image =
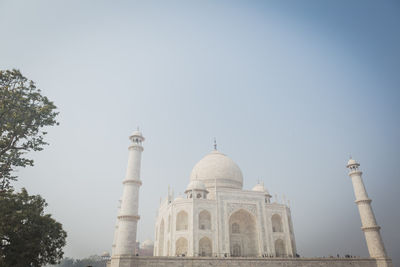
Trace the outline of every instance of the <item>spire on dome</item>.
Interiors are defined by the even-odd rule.
[[[214,150],[217,150],[217,147],[216,138],[214,138]]]

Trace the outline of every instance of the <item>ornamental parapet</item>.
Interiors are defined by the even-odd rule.
[[[379,231],[381,227],[376,225],[375,226],[371,226],[361,227],[362,231],[366,232],[373,231]]]
[[[368,204],[372,202],[372,200],[370,199],[363,199],[359,200],[356,200],[355,203],[358,204],[363,204],[367,203]]]
[[[138,184],[140,187],[142,184],[143,183],[139,180],[135,180],[129,179],[131,180],[125,180],[124,179],[123,184]]]
[[[122,215],[118,216],[119,221],[120,220],[127,221],[136,221],[140,219],[140,216],[138,215]]]

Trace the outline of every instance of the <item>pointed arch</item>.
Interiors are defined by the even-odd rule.
[[[276,257],[285,257],[286,255],[286,250],[284,242],[282,239],[277,239],[275,242],[275,249]]]
[[[179,231],[188,230],[188,216],[187,212],[183,211],[181,211],[177,214],[176,223],[176,231]]]
[[[188,247],[188,242],[186,238],[182,237],[180,237],[176,242],[175,248],[176,252],[175,254],[178,256],[185,255],[187,255]]]
[[[256,225],[256,221],[253,215],[249,212],[243,209],[240,209],[232,214],[229,219],[229,226],[230,248],[230,252],[232,256],[259,256],[259,245],[258,234]]]
[[[276,214],[274,214],[271,218],[273,232],[283,232],[282,224],[282,220],[280,215]]]
[[[211,228],[211,215],[209,211],[205,210],[204,210],[199,213],[199,229],[204,230],[210,230]]]
[[[206,237],[204,237],[200,239],[199,244],[199,256],[206,256],[211,257],[212,255],[212,243],[210,239]]]

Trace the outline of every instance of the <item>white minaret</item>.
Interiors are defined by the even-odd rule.
[[[128,149],[129,153],[128,164],[125,178],[123,182],[123,191],[121,205],[118,216],[118,226],[117,230],[115,248],[113,257],[124,256],[134,256],[135,254],[136,245],[137,223],[140,218],[138,214],[139,194],[139,189],[142,183],[140,179],[141,157],[143,149],[142,143],[145,139],[137,129],[129,138],[132,142]]]
[[[375,258],[388,258],[384,246],[383,241],[380,234],[380,228],[377,224],[371,205],[371,200],[368,196],[364,185],[362,179],[362,173],[359,169],[360,164],[354,160],[350,158],[346,167],[349,168],[349,175],[352,181],[356,199],[355,202],[358,207],[361,219],[362,225],[361,229],[363,230],[365,237],[370,256],[370,257]]]

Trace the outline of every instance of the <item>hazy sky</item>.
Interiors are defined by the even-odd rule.
[[[17,188],[25,186],[31,194],[41,194],[49,204],[47,211],[62,223],[68,234],[65,255],[78,258],[111,250],[114,226],[128,155],[129,135],[139,125],[146,139],[144,145],[140,199],[138,240],[153,239],[155,217],[160,198],[166,196],[168,184],[178,193],[183,193],[189,181],[189,175],[194,164],[212,149],[213,137],[217,138],[219,150],[232,158],[240,167],[244,176],[244,189],[250,189],[261,179],[271,193],[285,194],[292,204],[292,213],[298,253],[303,256],[326,256],[339,254],[368,255],[350,178],[345,167],[350,154],[361,163],[365,182],[389,255],[400,265],[400,217],[398,205],[400,184],[400,5],[398,1],[161,1],[0,1],[0,69],[18,68],[41,89],[58,106],[60,126],[49,129],[48,140],[50,144],[44,151],[30,154],[35,160],[35,166],[19,170]]]

